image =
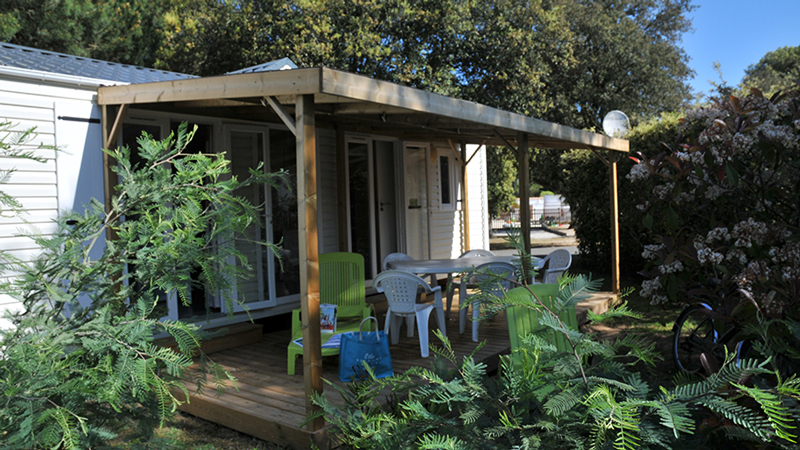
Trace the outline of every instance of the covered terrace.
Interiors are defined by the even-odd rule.
[[[469,145],[494,145],[506,147],[518,157],[521,216],[530,216],[526,194],[529,190],[528,148],[589,149],[608,164],[612,211],[609,236],[614,250],[610,261],[613,293],[619,292],[619,264],[617,208],[617,156],[629,150],[628,141],[572,128],[486,106],[323,67],[311,68],[240,74],[129,85],[99,87],[96,101],[102,106],[105,148],[111,148],[117,140],[125,117],[130,109],[163,111],[285,124],[296,137],[298,214],[300,250],[300,304],[302,309],[304,342],[303,367],[305,406],[306,412],[315,409],[309,399],[312,393],[323,391],[323,361],[320,354],[317,216],[316,129],[322,127],[337,130],[337,167],[345,169],[344,134],[349,131],[368,132],[409,140],[444,143],[451,149],[462,171],[461,198],[466,200],[466,167],[472,156],[467,149]],[[105,184],[107,205],[116,182],[106,154],[105,167]],[[347,226],[340,226],[338,240],[340,249],[347,249]],[[307,425],[307,432],[313,434],[325,426],[321,419]],[[522,220],[522,236],[529,248],[530,223]],[[469,250],[469,233],[465,232],[463,246]],[[281,379],[263,379],[262,383],[283,383]],[[468,232],[469,224],[465,217],[461,224]],[[341,210],[347,206],[340,200],[337,207]],[[339,213],[339,220],[347,216]]]

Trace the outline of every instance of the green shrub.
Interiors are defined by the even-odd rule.
[[[650,239],[642,248],[648,264],[642,292],[654,304],[669,302],[678,303],[701,299],[731,312],[739,301],[750,301],[761,314],[777,317],[787,315],[798,318],[796,307],[800,298],[800,152],[800,93],[793,91],[767,98],[756,90],[744,99],[733,97],[687,113],[680,126],[680,136],[658,155],[639,155],[627,178],[634,182],[638,207],[645,213],[644,220]]]
[[[95,448],[113,437],[118,430],[133,423],[144,438],[174,412],[180,402],[173,392],[183,390],[183,379],[195,379],[200,387],[205,381],[205,372],[189,374],[188,369],[203,337],[196,326],[176,321],[158,321],[165,312],[156,306],[163,295],[176,292],[185,303],[193,282],[225,295],[228,303],[235,301],[229,295],[237,279],[247,267],[246,261],[230,242],[258,217],[254,207],[233,192],[247,183],[274,181],[261,175],[240,181],[230,177],[229,165],[222,154],[207,155],[182,153],[192,136],[182,124],[177,135],[160,142],[145,135],[139,141],[140,168],[131,166],[130,149],[122,148],[109,153],[116,160],[119,183],[108,212],[95,200],[81,213],[67,213],[58,218],[58,230],[53,236],[32,236],[43,252],[35,261],[15,267],[22,275],[3,285],[2,292],[21,301],[20,310],[5,313],[13,328],[0,331],[0,390],[4,395],[0,410],[1,447],[13,449],[57,448],[62,449]],[[90,255],[110,227],[118,237],[105,243],[102,254],[97,260]],[[158,334],[173,336],[178,346],[174,350],[153,344]],[[203,356],[205,370],[213,370],[220,381],[227,375]],[[237,267],[229,258],[245,263]]]
[[[532,179],[547,186],[557,186],[571,208],[572,223],[579,246],[582,266],[596,273],[609,273],[611,253],[609,170],[607,165],[589,150],[573,150],[560,153],[554,164],[555,155],[551,152],[539,152],[531,163]],[[619,242],[621,255],[620,268],[624,275],[632,276],[644,266],[644,259],[640,257],[642,245],[647,241],[647,231],[642,224],[643,213],[636,209],[639,186],[632,185],[624,176],[635,163],[625,155],[618,154],[618,191],[620,238]],[[665,113],[631,129],[626,137],[630,142],[631,151],[651,155],[662,152],[664,142],[674,142],[679,117],[678,113]]]
[[[574,305],[597,284],[582,276],[562,278],[559,298],[550,310],[534,296],[515,297],[514,306],[538,310],[542,330],[526,338],[526,345],[520,349],[522,364],[517,366],[504,357],[498,376],[489,376],[484,363],[477,363],[471,355],[458,360],[447,339],[441,337],[443,348],[432,348],[436,356],[430,368],[414,367],[392,378],[376,379],[372,377],[338,389],[345,401],[345,407],[334,406],[323,394],[313,399],[330,425],[334,439],[350,449],[574,449],[701,448],[709,441],[741,449],[742,440],[766,445],[787,446],[793,443],[792,422],[798,413],[797,400],[800,396],[800,382],[795,378],[779,382],[775,388],[758,388],[741,383],[754,375],[767,375],[773,372],[754,361],[724,361],[721,370],[705,379],[684,377],[672,388],[651,386],[632,368],[638,363],[652,364],[656,357],[653,345],[630,333],[611,342],[599,342],[584,333],[566,328],[557,318],[561,310]],[[484,291],[481,296],[489,316],[512,306]],[[589,313],[590,321],[634,315],[623,306],[600,316]],[[554,332],[564,334],[570,347],[560,352],[545,335]]]

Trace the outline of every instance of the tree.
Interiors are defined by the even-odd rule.
[[[508,212],[514,204],[517,195],[514,181],[516,178],[517,169],[512,158],[507,157],[509,150],[501,148],[490,147],[486,149],[487,159],[487,166],[491,169],[487,173],[488,199],[489,214],[493,217],[497,217],[502,213]]]
[[[120,181],[108,212],[95,200],[80,214],[72,212],[59,216],[57,232],[51,236],[31,236],[44,251],[35,261],[15,267],[22,275],[0,286],[0,292],[16,298],[22,305],[19,311],[7,311],[4,318],[14,326],[0,331],[0,389],[5,395],[0,407],[0,434],[5,449],[59,448],[70,449],[94,448],[113,437],[118,429],[133,422],[144,437],[173,413],[180,402],[174,390],[184,390],[185,377],[204,384],[206,374],[187,371],[203,337],[197,326],[179,321],[159,320],[165,313],[161,300],[167,293],[176,294],[186,304],[192,284],[200,283],[210,290],[221,292],[232,311],[232,293],[238,278],[248,273],[247,260],[231,242],[259,217],[256,207],[234,193],[239,188],[255,182],[275,183],[273,176],[257,174],[245,181],[230,177],[229,164],[222,154],[194,154],[182,152],[192,136],[182,124],[177,134],[159,142],[145,135],[139,139],[140,166],[132,166],[128,147],[109,152],[119,164],[114,167]],[[106,243],[101,258],[91,259],[92,249],[110,226],[118,237]],[[200,353],[205,370],[212,370],[220,383],[229,376]],[[174,337],[176,349],[155,345],[153,339],[160,333]],[[201,278],[192,278],[199,266]]]
[[[790,88],[800,82],[800,46],[791,47],[786,45],[764,55],[758,63],[749,66],[746,70],[740,87],[744,95],[748,94],[751,87],[758,89],[767,95]]]
[[[8,0],[0,3],[0,41],[74,55],[148,67],[152,67],[155,62],[154,51],[159,46],[162,14],[169,2],[162,0],[149,0],[145,2],[133,2],[121,0],[102,1],[82,0]]]

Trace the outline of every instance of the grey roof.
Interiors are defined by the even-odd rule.
[[[298,67],[288,58],[283,58],[281,59],[272,61],[262,64],[226,73],[226,75],[260,72],[264,72],[280,70],[297,69]]]
[[[39,71],[89,78],[135,84],[160,81],[168,81],[198,77],[191,75],[105,61],[48,51],[6,43],[0,43],[0,66],[4,66]]]

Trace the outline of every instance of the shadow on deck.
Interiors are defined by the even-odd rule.
[[[193,384],[187,384],[189,402],[179,407],[182,411],[270,442],[296,449],[309,449],[312,442],[321,450],[329,449],[327,429],[312,431],[300,427],[305,418],[306,408],[302,358],[298,358],[297,375],[287,375],[287,344],[290,339],[290,330],[271,332],[267,330],[260,339],[252,334],[253,327],[243,327],[242,337],[226,336],[229,344],[245,341],[250,343],[222,350],[210,346],[211,358],[237,378],[236,390],[228,383],[229,388],[219,397],[211,384],[200,394]],[[478,340],[487,342],[475,355],[475,360],[486,363],[489,371],[498,368],[500,355],[510,353],[505,317],[499,316],[489,322],[481,324]],[[421,358],[418,337],[408,338],[403,325],[399,344],[390,346],[395,373],[400,373],[413,366],[429,367],[434,355],[427,358]],[[459,358],[472,353],[479,344],[472,341],[469,323],[464,334],[459,334],[457,312],[454,308],[446,323],[447,335],[455,352]],[[599,313],[606,309],[613,298],[612,293],[597,293],[588,301],[578,306],[579,323],[583,323],[587,308]],[[344,386],[338,379],[338,357],[323,357],[323,378]],[[381,328],[386,304],[378,297],[370,297],[370,302],[375,304]],[[326,383],[324,391],[335,405],[344,403],[334,388]],[[429,341],[433,345],[441,344],[431,331]],[[430,320],[431,330],[436,329],[434,320]]]

